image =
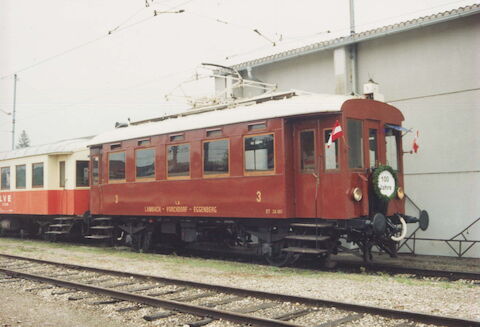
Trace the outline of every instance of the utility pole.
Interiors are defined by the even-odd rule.
[[[351,82],[352,94],[356,94],[357,92],[357,44],[353,42],[350,46],[350,76]],[[355,21],[354,4],[354,0],[350,0],[350,36],[354,37],[355,33]]]
[[[354,0],[350,0],[350,35],[356,34],[355,33],[355,25],[354,8]]]
[[[15,127],[16,119],[15,121],[16,113],[16,94],[17,78],[17,74],[14,74],[14,85],[13,102],[12,121],[12,150],[16,149],[15,148]]]

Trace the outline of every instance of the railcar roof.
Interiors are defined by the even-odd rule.
[[[225,108],[207,111],[204,109],[195,114],[187,111],[183,117],[181,113],[168,119],[120,128],[100,134],[93,138],[89,143],[90,146],[162,134],[172,133],[203,128],[207,128],[245,122],[315,113],[330,112],[339,112],[344,102],[358,97],[338,95],[332,95],[301,93],[295,91],[291,97],[286,96],[279,99],[262,102],[257,104],[250,102],[241,104],[232,108]]]
[[[39,155],[58,154],[66,154],[81,150],[87,149],[87,145],[92,138],[92,135],[87,137],[77,138],[73,139],[63,140],[52,143],[35,146],[28,147],[6,152],[0,152],[0,160],[5,160],[18,158],[35,156]]]

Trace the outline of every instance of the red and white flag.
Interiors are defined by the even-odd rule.
[[[336,120],[335,126],[334,126],[327,143],[327,147],[330,148],[331,144],[336,140],[342,136],[344,135],[343,131],[340,125],[338,120]]]
[[[419,132],[417,129],[417,132],[415,134],[412,146],[412,147],[413,150],[416,154],[419,148],[418,137],[419,139]]]

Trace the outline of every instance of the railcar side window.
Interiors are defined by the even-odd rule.
[[[185,140],[185,136],[182,132],[182,134],[178,134],[172,135],[170,137],[170,141],[172,142],[176,142]]]
[[[338,143],[338,139],[334,141],[333,141],[331,145],[327,145],[330,138],[331,132],[332,134],[332,129],[327,129],[329,130],[325,130],[324,135],[325,160],[325,170],[334,170],[339,168],[338,155],[338,147],[339,149]]]
[[[32,187],[43,187],[44,185],[44,164],[42,163],[35,163],[33,164],[32,165]]]
[[[210,129],[212,130],[207,130],[206,132],[206,136],[209,137],[219,137],[223,135],[222,130],[220,129]]]
[[[116,152],[112,153],[109,153],[108,157],[109,161],[109,180],[118,181],[125,180],[125,170],[126,156],[125,152]]]
[[[225,139],[223,140],[207,141],[203,143],[203,167],[204,175],[223,175],[228,174],[229,170],[229,141]]]
[[[26,165],[17,165],[16,168],[16,188],[18,189],[22,189],[26,187]]]
[[[92,181],[93,185],[98,185],[99,183],[99,157],[96,156],[92,158]]]
[[[4,167],[2,168],[1,169],[1,189],[4,190],[9,190],[10,188],[10,167]]]
[[[355,169],[358,168],[363,168],[363,138],[362,134],[363,128],[363,124],[361,120],[348,119],[347,122],[348,149],[348,156],[349,168]]]
[[[155,150],[150,148],[151,149],[139,149],[135,151],[136,171],[136,178],[155,178]]]
[[[369,167],[373,169],[376,165],[377,159],[377,129],[369,129]]]
[[[190,176],[190,144],[181,144],[179,145],[171,145],[167,146],[167,156],[168,176],[169,178],[182,177],[186,177]]]
[[[301,168],[302,172],[311,172],[315,170],[315,159],[316,161],[315,154],[315,135],[314,131],[304,131],[300,132],[300,140],[301,162]]]
[[[76,161],[76,186],[79,187],[88,187],[89,185],[89,162],[87,161]]]
[[[151,143],[150,139],[147,139],[143,140],[139,140],[137,143],[138,146],[147,146],[151,144]]]
[[[59,164],[59,187],[64,188],[65,188],[66,179],[65,172],[65,161],[60,161]]]
[[[266,123],[264,122],[259,122],[261,123],[257,123],[249,124],[248,127],[248,131],[253,131],[257,130],[266,129]]]
[[[245,137],[245,171],[250,172],[268,172],[274,170],[274,134],[267,134],[265,135],[260,135],[248,137]]]
[[[386,150],[386,155],[387,165],[391,166],[393,170],[398,170],[398,158],[397,153],[398,155],[397,146],[397,137],[396,139],[397,132],[391,128],[387,128],[385,132]]]

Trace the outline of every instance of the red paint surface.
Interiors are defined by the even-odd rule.
[[[186,216],[274,218],[303,218],[314,217],[336,219],[348,219],[368,215],[368,184],[366,168],[357,170],[348,169],[347,154],[347,147],[343,139],[339,139],[339,155],[340,169],[336,171],[325,171],[323,166],[324,129],[333,127],[337,118],[345,130],[347,118],[369,120],[369,126],[377,126],[380,140],[384,138],[383,127],[385,123],[400,125],[403,120],[401,112],[392,106],[371,100],[348,100],[343,106],[341,112],[283,119],[279,118],[267,120],[267,129],[252,132],[248,131],[248,123],[244,123],[222,126],[223,135],[218,138],[228,138],[230,142],[230,176],[217,178],[204,178],[202,174],[202,141],[207,140],[205,129],[186,131],[184,142],[190,143],[191,159],[190,178],[186,180],[166,180],[165,146],[176,142],[170,142],[169,135],[152,135],[149,146],[156,149],[156,173],[155,180],[147,182],[135,182],[135,150],[141,148],[136,140],[123,141],[121,145],[126,152],[126,180],[122,183],[108,183],[108,155],[110,144],[103,145],[102,149],[92,149],[92,155],[100,155],[100,185],[92,185],[91,200],[92,214],[150,216]],[[248,134],[275,133],[275,174],[259,176],[245,176],[243,169],[243,139]],[[299,174],[299,165],[298,136],[296,131],[303,128],[313,128],[316,133],[316,138],[319,181],[317,201],[315,203],[315,177],[311,174]],[[389,212],[404,212],[404,202],[392,199]],[[351,191],[356,187],[360,187],[365,197],[359,202],[353,201]],[[379,142],[378,149],[380,162],[385,162],[385,143]],[[364,142],[364,167],[369,167],[368,148]],[[399,185],[403,186],[403,174],[398,174]],[[368,139],[367,130],[364,126],[364,141]],[[400,158],[399,169],[404,167]],[[402,152],[399,148],[399,159]]]
[[[40,190],[26,191],[6,192],[4,191],[0,192],[0,214],[21,214],[44,215],[82,215],[85,211],[89,210],[89,189],[83,190]]]

